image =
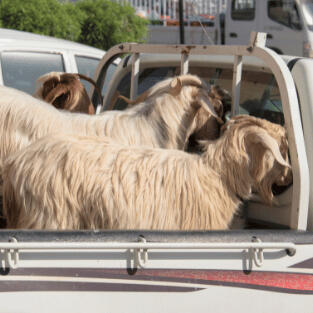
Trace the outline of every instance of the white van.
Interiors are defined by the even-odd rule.
[[[80,73],[93,78],[97,65],[104,55],[105,51],[85,45],[61,39],[20,31],[0,28],[0,84],[18,89],[26,92],[30,94],[34,93],[36,79],[47,72],[55,71],[75,73]],[[115,68],[114,64],[110,67],[109,72],[113,72]],[[90,84],[83,81],[88,91]]]
[[[228,0],[224,23],[221,26],[221,41],[227,45],[248,45],[251,31],[263,32],[267,33],[267,46],[279,53],[300,56],[313,57],[313,0]]]

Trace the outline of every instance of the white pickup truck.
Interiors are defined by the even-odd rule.
[[[247,222],[245,229],[218,231],[166,232],[142,230],[124,231],[50,231],[0,230],[1,265],[0,270],[0,312],[87,312],[183,312],[285,312],[313,312],[313,150],[312,142],[313,112],[313,59],[280,56],[265,46],[265,34],[252,33],[249,46],[185,46],[122,44],[110,49],[100,62],[96,72],[96,78],[100,87],[103,83],[107,68],[115,58],[123,56],[107,90],[103,103],[99,105],[98,111],[109,109],[122,109],[125,105],[121,99],[117,100],[117,92],[132,98],[165,77],[188,72],[199,75],[210,83],[216,84],[230,91],[232,96],[231,114],[249,114],[269,119],[274,122],[284,124],[287,128],[293,174],[293,185],[283,190],[276,190],[276,204],[268,208],[256,195],[244,205],[243,211]]]

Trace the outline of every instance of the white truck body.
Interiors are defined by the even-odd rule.
[[[6,232],[1,234],[1,240],[13,236],[18,239],[19,259],[16,269],[8,266],[1,271],[0,292],[1,312],[87,312],[192,312],[309,312],[312,308],[313,290],[312,233],[289,231],[248,231],[173,233],[147,232],[47,232]],[[261,266],[257,260],[260,256],[250,241],[253,236],[260,238],[268,245],[272,244],[277,248],[264,249],[264,260]],[[146,260],[143,250],[137,250],[133,247],[149,247]],[[292,256],[287,255],[286,249],[296,247],[296,253]],[[145,237],[148,243],[136,243],[137,239]],[[14,250],[11,251],[11,258],[14,268]],[[6,245],[14,247],[13,243]],[[5,245],[1,242],[1,249]],[[141,257],[141,263],[137,261]]]
[[[281,106],[288,134],[293,175],[293,188],[289,188],[277,196],[278,205],[268,208],[255,197],[247,204],[248,218],[268,223],[267,229],[248,228],[239,230],[176,232],[148,231],[50,231],[0,230],[1,267],[0,272],[0,312],[85,312],[89,310],[95,312],[241,312],[281,312],[288,313],[313,311],[313,232],[311,190],[312,182],[311,156],[308,147],[311,143],[313,107],[311,80],[313,65],[313,60],[279,56],[269,48],[264,48],[265,34],[253,34],[249,46],[159,46],[128,44],[116,46],[109,50],[99,64],[95,77],[100,87],[103,83],[109,64],[122,55],[132,53],[134,57],[122,59],[110,83],[103,105],[99,110],[110,108],[118,85],[125,85],[125,81],[131,77],[130,97],[134,99],[143,87],[142,73],[146,70],[152,72],[152,63],[142,61],[152,59],[153,53],[164,54],[164,60],[159,59],[156,69],[161,70],[171,65],[175,72],[177,63],[181,72],[186,73],[194,67],[206,70],[205,64],[218,67],[219,72],[225,69],[227,76],[231,58],[232,115],[241,113],[244,93],[243,87],[251,73],[253,77],[252,85],[258,85],[257,81],[275,77],[280,94]],[[271,85],[264,88],[267,93],[276,88]],[[192,59],[197,54],[201,54],[201,59]],[[259,58],[259,62],[252,61],[253,56]],[[221,79],[220,82],[228,83],[228,79]]]

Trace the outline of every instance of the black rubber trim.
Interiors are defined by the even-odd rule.
[[[295,58],[288,62],[287,65],[290,71],[292,71],[292,70],[294,66],[299,60],[304,59],[300,57],[299,58]]]
[[[123,60],[123,68],[127,67],[128,62],[131,56],[132,55],[127,55]]]

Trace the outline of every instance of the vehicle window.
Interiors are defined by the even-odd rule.
[[[53,71],[64,72],[65,69],[62,55],[58,54],[46,53],[24,52],[3,52],[1,55],[1,63],[4,85],[18,89],[28,93],[33,94],[35,90],[36,80],[42,75],[49,72]]]
[[[270,73],[265,73],[248,70],[243,69],[242,74],[239,107],[239,114],[247,114],[266,119],[272,122],[284,125],[284,115],[283,115],[281,99],[279,91],[274,75]],[[199,76],[203,79],[210,85],[218,85],[227,91],[231,96],[232,86],[233,70],[231,69],[212,68],[194,67],[190,67],[190,73]]]
[[[97,67],[99,63],[100,59],[82,56],[75,56],[76,61],[78,70],[78,74],[79,73],[83,74],[93,79]],[[116,65],[112,63],[113,64],[110,64],[106,73],[106,77],[102,90],[102,95],[104,95],[106,91],[107,87],[116,68]],[[90,89],[90,83],[85,81],[86,80],[82,80],[82,82],[86,89],[88,93]]]
[[[269,18],[292,29],[299,30],[303,29],[302,28],[302,27],[299,15],[296,4],[292,1],[288,0],[271,0],[273,1],[268,1],[268,14]]]
[[[253,20],[255,17],[255,0],[232,0],[231,7],[231,16],[233,20]]]
[[[278,86],[272,73],[266,73],[243,69],[242,76],[239,109],[239,114],[247,114],[266,119],[275,123],[283,125],[284,121],[281,99]],[[200,77],[205,80],[208,85],[218,85],[227,91],[231,96],[232,87],[233,69],[208,68],[197,66],[189,66],[189,72]],[[138,94],[142,93],[156,83],[163,79],[177,75],[180,71],[180,67],[165,67],[154,69],[146,69],[141,72],[139,79]],[[121,94],[129,98],[130,86],[130,72],[120,82],[117,91]],[[118,99],[115,104],[113,109],[121,110],[127,108],[127,103],[120,99]]]
[[[168,77],[172,77],[175,75],[176,69],[175,67],[165,67],[161,68],[154,68],[146,69],[140,72],[139,76],[138,91],[138,95],[139,95],[151,87],[158,82],[167,78]],[[129,73],[123,77],[123,78],[120,82],[116,90],[122,95],[129,98],[130,94],[130,86],[131,74]],[[115,110],[122,110],[127,107],[127,103],[121,99],[117,99],[113,105]]]

